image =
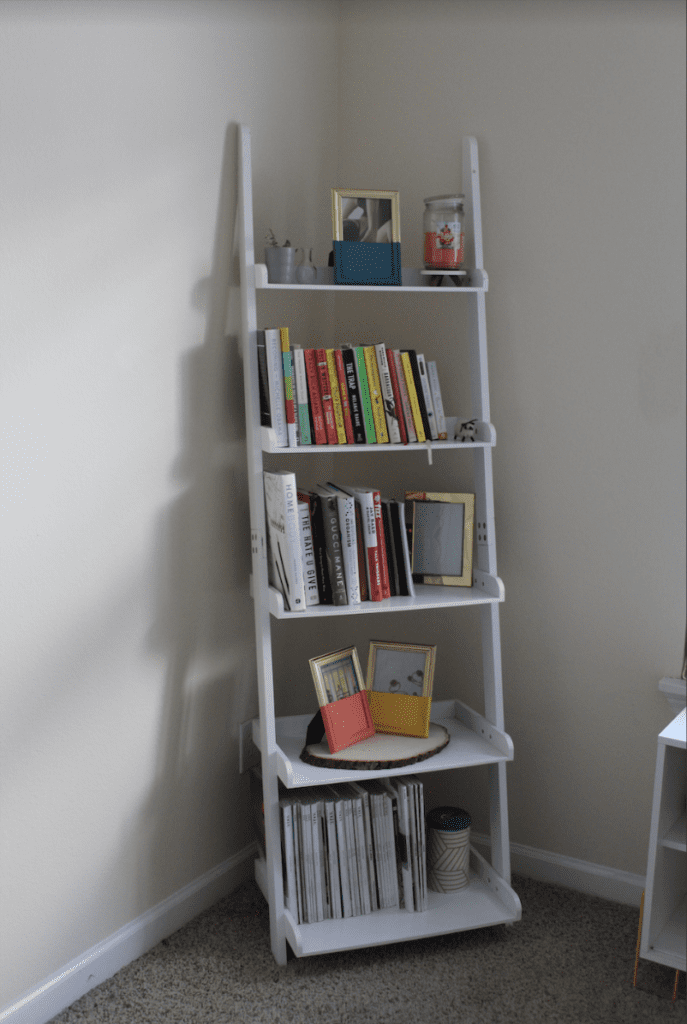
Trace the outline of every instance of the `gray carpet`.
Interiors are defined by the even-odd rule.
[[[267,906],[253,882],[245,885],[55,1018],[54,1024],[97,1022],[123,1024],[365,1024],[611,1024],[646,1024],[685,1021],[685,974],[681,974],[676,1003],[672,1002],[674,971],[640,959],[637,988],[632,987],[638,918],[637,910],[516,876],[512,883],[523,904],[522,920],[509,929],[503,926],[413,942],[290,961],[285,968],[277,967],[270,953]]]

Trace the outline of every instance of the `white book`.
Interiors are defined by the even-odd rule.
[[[404,909],[410,912],[414,911],[413,883],[410,850],[409,814],[407,792],[402,779],[392,778],[383,781],[385,785],[395,795],[398,821],[399,845],[399,861],[402,885],[402,902]]]
[[[298,511],[300,530],[301,550],[305,591],[306,606],[319,605],[319,592],[317,582],[316,562],[312,534],[312,527],[308,503],[298,501]]]
[[[364,814],[362,797],[356,793],[352,798],[352,804],[354,811],[354,821],[358,872],[363,914],[370,914],[372,909],[370,894],[370,884],[367,857],[367,848],[364,825]]]
[[[411,781],[407,778],[402,781],[408,797],[411,865],[413,879],[414,907],[415,911],[422,911],[422,895],[420,885],[420,853],[417,822],[417,806],[416,791]]]
[[[415,596],[414,584],[412,578],[410,552],[405,521],[405,502],[397,502],[399,518],[400,518],[401,544],[401,548],[407,581],[409,596]]]
[[[350,791],[341,786],[341,793],[344,810],[344,817],[346,836],[346,844],[348,863],[352,909],[352,916],[359,916],[362,912],[362,908],[357,863],[357,856],[353,806]]]
[[[264,485],[269,557],[269,583],[283,594],[286,611],[305,611],[306,601],[302,554],[302,549],[295,473],[283,470],[272,472],[264,471]]]
[[[371,817],[371,795],[364,784],[351,783],[359,791],[363,804],[363,813],[367,859],[368,878],[369,882],[371,911],[373,912],[379,909],[379,904],[374,851],[374,840]]]
[[[447,440],[447,431],[440,386],[436,361],[432,360],[426,362],[427,372],[431,391],[437,431],[438,440]]]
[[[389,369],[386,349],[383,343],[375,344],[382,396],[390,443],[402,443],[398,421],[398,417],[403,413],[397,408]]]
[[[424,795],[422,782],[415,777],[409,777],[415,791],[416,801],[416,815],[418,834],[418,865],[421,900],[421,910],[425,912],[428,908],[426,859],[426,837],[424,807]]]
[[[393,804],[394,802],[391,794],[385,792],[382,796],[384,812],[386,839],[387,864],[389,891],[387,907],[392,909],[400,907],[397,860],[396,855],[396,842]]]
[[[369,790],[374,842],[374,856],[379,903],[380,909],[387,906],[389,892],[388,871],[386,860],[382,797],[383,788],[380,782],[376,780],[370,780],[365,784]]]
[[[327,490],[336,495],[340,530],[347,595],[349,604],[357,604],[361,602],[360,580],[358,562],[358,552],[355,510],[355,498],[338,487],[332,484],[327,484]]]
[[[293,838],[297,904],[298,922],[303,924],[306,919],[305,894],[304,883],[302,849],[299,832],[300,828],[299,824],[298,805],[297,797],[293,795],[284,798],[289,804],[291,808],[292,830]]]
[[[341,887],[342,908],[343,918],[353,917],[351,894],[351,885],[349,875],[349,868],[344,811],[344,799],[335,792],[334,799],[339,875]]]
[[[424,355],[417,352],[417,359],[418,367],[430,430],[431,440],[438,440],[435,414],[433,406],[432,395],[427,372]]]
[[[291,803],[285,800],[281,803],[282,831],[284,846],[286,885],[285,901],[287,908],[297,922],[299,921],[295,853],[293,829],[293,813]]]
[[[342,895],[340,877],[336,819],[336,800],[331,792],[324,801],[324,810],[326,822],[327,838],[327,848],[329,872],[329,881],[331,912],[331,917],[335,919],[341,919],[343,915],[342,908]]]
[[[301,849],[303,861],[306,919],[306,923],[314,923],[318,920],[317,911],[312,834],[312,809],[309,795],[301,791],[298,796],[299,836],[301,843]]]
[[[313,852],[313,867],[314,871],[317,921],[322,921],[328,919],[328,913],[326,889],[325,860],[323,845],[323,800],[314,798],[311,805],[311,817]]]
[[[275,433],[276,444],[281,447],[288,447],[288,434],[286,417],[282,351],[280,330],[276,328],[267,328],[264,333],[266,350],[271,421],[272,427]]]
[[[406,428],[409,443],[417,443],[417,435],[413,418],[411,405],[404,373],[400,350],[393,350],[391,354],[394,359],[402,405],[402,411]]]

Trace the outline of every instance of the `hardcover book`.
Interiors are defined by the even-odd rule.
[[[386,351],[388,369],[392,387],[399,431],[401,443],[408,444],[408,435],[405,420],[404,408],[401,393],[395,354],[392,350],[388,349]]]
[[[376,443],[377,439],[371,401],[368,377],[365,359],[365,351],[364,347],[360,346],[354,349],[355,357],[355,366],[361,399],[364,421],[364,426],[367,444]]]
[[[266,346],[265,343],[265,330],[257,330],[257,353],[260,410],[260,421],[262,426],[270,427],[271,423],[269,389]]]
[[[367,376],[371,406],[377,443],[388,443],[389,439],[377,363],[376,351],[374,346],[363,346],[365,365]]]
[[[267,364],[271,422],[275,435],[275,443],[281,447],[286,447],[288,443],[288,434],[286,420],[284,388],[283,365],[280,331],[274,328],[269,328],[264,330]]]
[[[433,440],[438,439],[435,416],[430,386],[423,354],[417,353],[416,357],[426,412],[430,430],[430,435]]]
[[[295,399],[296,404],[299,444],[304,445],[312,444],[308,390],[304,351],[299,347],[294,346],[292,352],[294,367]]]
[[[345,434],[347,443],[354,444],[355,440],[348,391],[348,385],[342,350],[338,349],[334,349],[334,356],[337,378],[338,380]]]
[[[337,435],[338,444],[347,444],[347,439],[344,423],[342,403],[336,366],[334,353],[334,349],[325,349],[326,356],[330,391]]]
[[[338,445],[339,441],[334,414],[326,352],[324,348],[315,349],[320,395],[328,444]]]
[[[320,445],[328,444],[327,439],[324,414],[320,392],[320,386],[316,352],[312,349],[305,349],[304,356],[308,388],[313,425],[315,444]]]
[[[422,422],[422,428],[424,436],[423,440],[432,438],[432,436],[426,409],[422,384],[418,365],[417,354],[415,350],[404,350],[403,355],[408,357],[417,403],[419,409]]]
[[[385,344],[379,343],[375,347],[380,388],[390,443],[401,443],[401,437],[399,421],[399,415],[400,407],[397,407],[392,382]]]
[[[412,415],[412,420],[415,430],[417,440],[420,444],[425,442],[426,436],[414,379],[412,366],[408,351],[401,351],[400,354],[404,377]]]
[[[282,593],[285,609],[289,611],[304,611],[306,606],[305,590],[301,552],[300,527],[298,515],[296,481],[294,473],[283,470],[263,473],[267,529],[269,582]]]
[[[359,444],[366,444],[365,428],[361,394],[359,389],[356,368],[356,357],[353,348],[346,348],[341,351],[345,370],[353,433],[354,443]]]
[[[290,348],[288,328],[284,327],[280,329],[284,384],[284,395],[287,430],[288,446],[295,447],[298,443],[297,439],[294,379],[292,359]]]
[[[447,440],[447,430],[436,361],[431,360],[426,363],[436,421],[437,434],[439,440]]]

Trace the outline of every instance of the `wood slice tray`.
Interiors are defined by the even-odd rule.
[[[300,756],[305,763],[318,767],[364,771],[405,767],[426,760],[444,748],[449,742],[450,737],[446,727],[430,722],[428,738],[412,737],[379,733],[370,738],[334,753],[330,752],[326,738],[320,742],[306,745]]]

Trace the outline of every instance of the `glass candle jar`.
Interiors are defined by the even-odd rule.
[[[425,208],[423,221],[424,235],[424,260],[426,269],[459,270],[464,258],[464,194],[448,195],[430,197],[424,200]]]

